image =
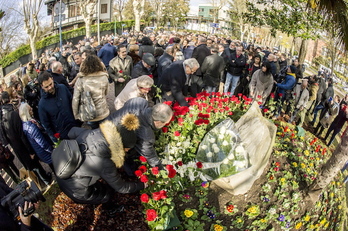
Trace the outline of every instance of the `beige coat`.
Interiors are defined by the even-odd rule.
[[[122,108],[126,101],[133,98],[139,97],[146,98],[144,99],[148,100],[147,94],[142,94],[139,89],[137,85],[137,79],[133,79],[129,81],[125,87],[121,92],[115,99],[114,103],[115,105],[115,109],[117,110],[121,108]]]
[[[94,103],[96,108],[97,114],[96,118],[90,121],[99,121],[106,118],[110,112],[107,103],[106,96],[108,93],[109,82],[108,81],[108,74],[105,72],[96,72],[85,76],[81,73],[78,74],[78,78],[75,85],[74,89],[74,93],[72,102],[72,106],[73,112],[75,119],[81,119],[79,113],[80,98],[83,91],[90,91]]]

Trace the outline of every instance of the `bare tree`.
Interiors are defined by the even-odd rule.
[[[145,0],[133,0],[133,9],[135,20],[135,31],[140,31],[140,22],[141,18],[144,14],[144,12]]]
[[[117,15],[117,19],[118,21],[122,21],[123,20],[123,16],[122,14],[126,6],[127,2],[127,0],[114,0],[114,10],[116,11]]]
[[[96,8],[97,0],[81,0],[80,2],[79,0],[79,5],[81,12],[81,14],[84,20],[85,24],[86,32],[86,36],[87,38],[91,37],[91,26],[96,12]]]
[[[230,3],[231,7],[232,15],[231,15],[234,22],[236,24],[239,26],[240,34],[240,40],[243,41],[244,39],[244,35],[251,29],[251,25],[247,23],[243,16],[247,11],[246,2],[246,0],[232,0]]]
[[[38,39],[39,33],[39,22],[38,15],[43,5],[43,0],[23,0],[22,5],[22,14],[24,18],[24,26],[25,30],[29,37],[29,42],[33,59],[36,59],[37,57],[36,44],[35,44]]]
[[[163,13],[164,7],[166,4],[167,6],[168,0],[149,0],[149,2],[154,11],[156,20],[155,21],[155,25],[156,27],[160,26],[160,22],[163,17]]]
[[[1,28],[0,35],[0,59],[11,52],[12,51],[21,43],[25,43],[25,40],[14,39],[21,35],[20,33],[20,29],[19,28],[23,25],[20,19],[16,14],[11,14],[12,10],[8,10],[3,16],[0,21],[0,30]]]
[[[219,15],[219,11],[225,6],[228,4],[228,0],[209,0],[209,2],[213,7],[214,8],[212,13],[213,19],[213,23],[216,23],[217,20]]]

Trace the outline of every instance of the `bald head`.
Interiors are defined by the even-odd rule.
[[[54,73],[61,74],[63,72],[63,68],[61,63],[58,61],[54,61],[51,65],[52,72]]]

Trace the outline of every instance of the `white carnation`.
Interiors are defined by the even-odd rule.
[[[209,152],[206,154],[207,158],[211,158],[213,155],[213,153],[211,152]]]
[[[177,143],[177,147],[179,147],[183,144],[180,142],[179,142]]]
[[[206,145],[202,145],[201,148],[202,150],[206,150],[208,146]]]
[[[227,158],[225,158],[223,162],[223,164],[227,164],[226,165],[229,163],[229,159]]]
[[[225,134],[226,132],[226,128],[225,127],[221,127],[220,132],[221,134]]]
[[[217,153],[221,150],[217,147],[214,147],[213,149],[215,154],[216,153]]]
[[[222,146],[227,146],[229,144],[225,139],[222,143]]]
[[[235,150],[237,153],[244,153],[245,151],[244,147],[240,145],[238,145]]]
[[[186,148],[190,147],[190,145],[191,143],[187,141],[183,142],[183,147]]]
[[[233,160],[235,158],[233,153],[230,153],[228,157],[227,157],[229,160]]]
[[[221,140],[225,139],[224,138],[224,135],[222,134],[221,134],[217,137]]]
[[[210,143],[215,143],[216,141],[216,139],[215,138],[211,138],[210,140],[209,138]]]

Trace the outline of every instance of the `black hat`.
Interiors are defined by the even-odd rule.
[[[132,148],[135,146],[137,138],[136,136],[136,132],[135,132],[139,127],[139,121],[136,115],[132,114],[127,114],[122,117],[121,124],[117,126],[117,129],[122,139],[123,147],[126,148]]]

